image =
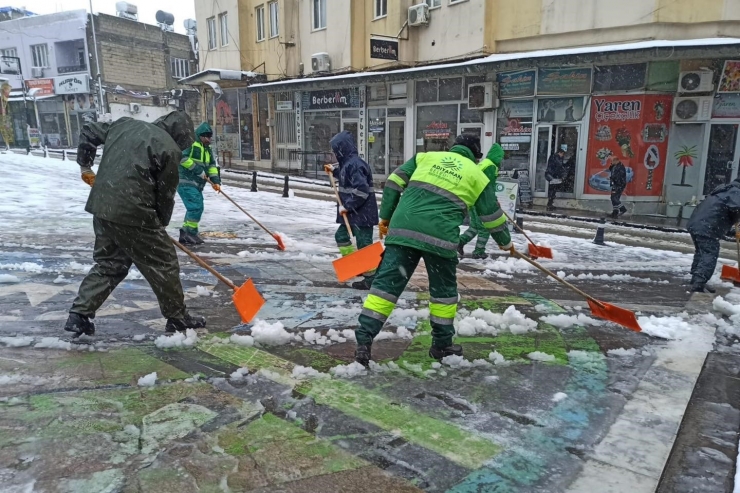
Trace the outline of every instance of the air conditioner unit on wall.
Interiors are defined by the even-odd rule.
[[[130,112],[135,114],[140,112],[141,110],[141,105],[138,103],[130,103],[129,106],[129,110]]]
[[[469,84],[468,89],[467,100],[469,109],[483,110],[497,108],[499,104],[494,90],[494,86],[493,82],[484,82],[486,83]]]
[[[44,69],[41,67],[32,67],[31,74],[32,72],[32,77],[37,78],[39,78],[43,77],[44,73]]]
[[[326,72],[331,71],[331,60],[329,54],[325,52],[322,52],[311,55],[312,72]]]
[[[683,97],[675,98],[673,108],[673,121],[677,123],[700,122],[707,121],[711,118],[711,114],[713,105],[713,97],[708,96],[702,97]]]
[[[678,92],[684,94],[711,92],[714,88],[713,80],[714,72],[710,70],[699,70],[695,71],[680,72],[679,76],[679,85]]]
[[[409,26],[416,26],[427,25],[429,22],[429,6],[425,3],[409,6],[408,15],[408,22]]]

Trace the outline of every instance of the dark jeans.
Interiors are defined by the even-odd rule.
[[[557,184],[552,184],[551,181],[548,185],[548,205],[551,206],[556,197],[556,193],[560,191],[562,184],[563,183]]]
[[[719,239],[695,234],[691,233],[690,235],[695,247],[695,252],[691,268],[691,276],[700,278],[705,282],[711,278],[714,272],[718,258],[720,249],[720,244]]]
[[[624,189],[613,189],[611,192],[611,203],[614,211],[621,212],[626,212],[626,208],[621,202],[621,196],[623,193]]]

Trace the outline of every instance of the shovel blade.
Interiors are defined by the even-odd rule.
[[[611,304],[600,301],[599,302],[602,306],[588,299],[588,304],[594,316],[613,322],[636,332],[641,332],[642,330],[638,323],[634,312]]]
[[[376,242],[371,245],[357,251],[334,261],[333,265],[339,282],[344,282],[354,277],[356,277],[366,272],[374,270],[379,266],[384,249],[382,242]]]
[[[528,242],[528,249],[530,257],[536,258],[540,258],[553,259],[553,255],[550,247],[542,246],[538,246]]]
[[[727,265],[723,265],[721,272],[721,279],[727,281],[740,282],[740,270],[738,267],[734,267]]]
[[[243,323],[248,323],[252,321],[261,308],[265,303],[264,299],[257,290],[250,278],[244,284],[235,291],[232,297],[233,302],[241,318]]]
[[[278,245],[278,249],[281,251],[285,251],[286,249],[281,237],[277,234],[273,234],[274,239],[276,240]]]

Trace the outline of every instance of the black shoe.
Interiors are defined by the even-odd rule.
[[[194,317],[187,313],[183,318],[171,318],[167,320],[165,329],[167,333],[182,332],[186,331],[188,329],[197,329],[206,327],[206,318],[198,316]]]
[[[200,235],[196,233],[196,234],[190,236],[192,236],[194,240],[196,245],[200,245],[205,243],[205,242]]]
[[[550,204],[549,203],[546,207],[546,210],[549,211],[555,211],[556,209],[554,205]]]
[[[693,292],[700,292],[698,293],[707,292],[713,294],[717,291],[715,289],[706,285],[707,281],[700,277],[694,276],[691,281],[691,287],[690,291]]]
[[[474,252],[472,255],[472,258],[475,259],[487,259],[488,257],[488,256],[485,252],[483,253],[478,253]]]
[[[375,276],[364,276],[363,280],[355,282],[351,285],[353,289],[362,290],[370,290]]]
[[[66,323],[63,330],[75,333],[75,338],[84,335],[93,336],[95,332],[95,324],[86,316],[71,312],[70,312]]]
[[[371,360],[371,345],[357,345],[355,352],[355,361],[366,367],[368,367]]]
[[[463,243],[459,243],[457,248],[457,252],[460,259],[464,258],[464,245]]]
[[[617,219],[619,215],[619,211],[617,210],[613,210],[610,217],[612,218],[610,219]]]
[[[628,211],[626,207],[625,206],[621,206],[619,210],[619,214],[617,215],[621,216],[625,214]]]
[[[180,231],[179,243],[186,246],[194,246],[198,244],[195,236],[181,228]]]
[[[435,346],[432,346],[429,351],[429,356],[434,359],[438,360],[442,360],[444,357],[453,355],[462,356],[463,354],[463,348],[459,345],[451,345],[444,348],[439,348]]]

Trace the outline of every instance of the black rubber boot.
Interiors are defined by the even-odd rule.
[[[546,208],[547,211],[555,211],[556,209],[553,203],[552,202],[548,202]]]
[[[612,218],[610,219],[617,219],[619,215],[619,211],[617,210],[613,210],[610,217]]]
[[[484,251],[483,253],[479,252],[475,252],[472,254],[472,258],[475,259],[487,259],[488,257],[488,256]]]
[[[181,228],[180,231],[179,243],[186,246],[194,246],[198,244],[195,236]]]
[[[93,336],[95,332],[95,324],[86,316],[71,312],[70,312],[66,323],[63,330],[75,333],[74,338],[84,335]]]
[[[371,345],[357,345],[355,352],[355,361],[361,364],[366,367],[368,367],[371,360]]]
[[[355,282],[351,285],[353,289],[362,290],[370,290],[374,279],[374,276],[364,276],[363,280]]]
[[[693,292],[700,292],[698,293],[707,292],[713,294],[717,291],[716,290],[706,285],[707,281],[702,278],[697,276],[693,276],[691,282],[691,287],[690,291]]]
[[[621,216],[625,214],[628,210],[624,205],[622,205],[619,210],[619,216]]]
[[[429,356],[434,359],[438,360],[442,360],[444,357],[453,355],[462,356],[463,354],[463,348],[459,345],[453,345],[455,344],[443,348],[439,348],[435,346],[432,346],[429,351]]]
[[[192,236],[194,240],[196,245],[201,245],[205,243],[205,242],[200,235],[196,233],[196,234],[190,236]]]
[[[463,243],[459,243],[457,249],[458,256],[460,259],[464,258],[464,245]]]
[[[165,329],[167,333],[182,332],[186,331],[188,329],[197,329],[206,327],[206,318],[198,316],[194,317],[187,313],[186,313],[184,317],[179,319],[173,318],[168,319],[166,325]]]

